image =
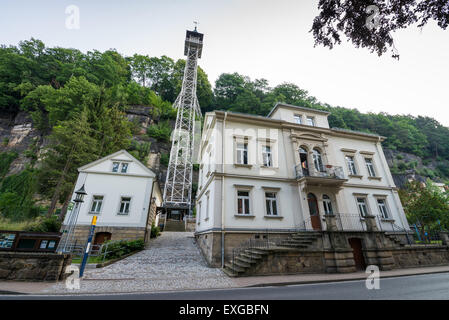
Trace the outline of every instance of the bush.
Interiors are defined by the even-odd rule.
[[[109,244],[102,247],[102,255],[107,251],[105,258],[108,259],[114,259],[119,258],[127,254],[140,250],[144,249],[145,244],[143,239],[138,239],[136,240],[132,240],[128,241],[124,240],[118,241],[108,241],[104,244]]]
[[[168,167],[169,161],[169,159],[170,155],[166,153],[161,153],[160,164],[165,165],[163,166]]]
[[[160,232],[160,228],[157,226],[154,225],[154,223],[151,227],[150,238],[157,238],[155,237],[159,236]]]
[[[29,227],[27,231],[40,232],[57,232],[59,231],[61,227],[61,223],[58,219],[58,216],[54,215],[52,217],[46,218],[38,219],[37,223],[34,224]]]
[[[164,122],[159,122],[158,124],[149,126],[147,129],[147,134],[151,137],[155,138],[159,141],[169,142],[172,130],[171,126],[168,120]]]

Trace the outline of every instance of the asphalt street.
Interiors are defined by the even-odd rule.
[[[0,300],[33,299],[87,299],[91,300],[98,299],[153,300],[313,300],[317,299],[332,300],[374,300],[378,299],[385,300],[424,299],[436,300],[441,299],[449,299],[449,273],[430,274],[379,279],[379,289],[367,289],[365,280],[359,280],[338,282],[277,286],[242,288],[188,291],[145,293],[119,294],[75,295],[0,295]]]

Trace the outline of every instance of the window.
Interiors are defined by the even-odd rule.
[[[366,203],[366,198],[362,197],[357,197],[357,204],[359,211],[360,215],[363,217],[367,216],[368,214],[368,209]]]
[[[315,126],[314,118],[309,116],[306,118],[306,121],[307,125],[311,126]]]
[[[325,194],[323,196],[323,201],[324,211],[326,215],[333,215],[333,210],[331,201],[330,197]]]
[[[297,124],[302,124],[302,119],[301,115],[298,114],[294,114],[294,122]]]
[[[129,197],[122,197],[121,200],[120,204],[119,213],[117,214],[124,215],[128,215],[129,213],[131,198]]]
[[[237,163],[240,164],[248,164],[248,144],[246,143],[237,143]]]
[[[102,196],[94,195],[92,201],[92,203],[90,213],[100,213],[102,205],[103,199],[104,197]]]
[[[201,216],[201,206],[202,208],[201,204],[202,206],[201,200],[198,204],[198,211],[197,215],[198,219],[197,218],[198,224],[200,224]]]
[[[315,149],[313,149],[313,159],[315,167],[317,171],[322,172],[324,171],[324,167],[323,166],[321,154],[319,150]]]
[[[389,218],[388,211],[386,204],[386,200],[384,199],[377,199],[377,202],[379,210],[381,214],[382,218],[388,219]]]
[[[237,191],[237,213],[241,215],[247,214],[248,216],[250,213],[250,205],[249,192],[247,191]]]
[[[267,192],[265,193],[266,203],[266,215],[273,216],[278,215],[277,208],[276,192]]]
[[[349,173],[352,175],[356,175],[357,173],[355,165],[354,158],[353,156],[347,156],[345,157],[348,167]]]
[[[119,167],[120,163],[118,162],[113,162],[112,172],[118,172]]]
[[[128,168],[129,164],[125,162],[113,162],[112,171],[113,172],[119,172],[119,167],[121,173],[126,173]]]
[[[373,163],[372,159],[368,158],[365,158],[366,165],[368,172],[368,173],[370,177],[374,177],[376,176]]]
[[[262,146],[262,153],[263,161],[263,165],[267,167],[271,167],[272,165],[272,156],[271,147],[269,146]]]

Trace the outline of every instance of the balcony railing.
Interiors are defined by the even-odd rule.
[[[345,179],[343,168],[340,166],[327,165],[322,167],[319,171],[314,168],[315,167],[307,169],[303,168],[300,164],[295,166],[295,171],[296,177],[297,179],[305,177],[319,177],[328,178],[341,179]]]

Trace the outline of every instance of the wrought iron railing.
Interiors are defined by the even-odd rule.
[[[360,214],[356,213],[339,213],[335,215],[336,220],[336,224],[337,230],[342,231],[366,231],[367,229],[365,219]]]
[[[320,170],[316,170],[315,168],[306,169],[302,168],[301,164],[297,164],[299,165],[295,165],[295,174],[297,179],[304,177],[322,177],[326,178],[345,179],[343,168],[340,166],[327,165],[323,166]]]

